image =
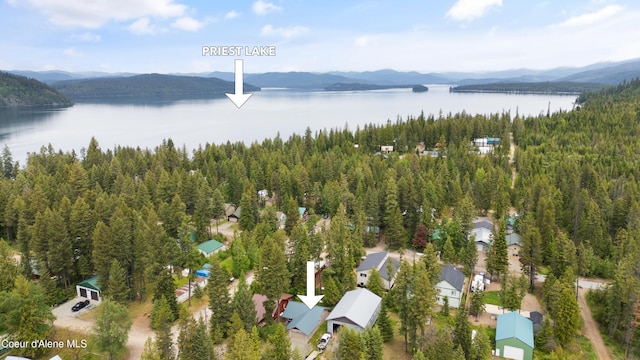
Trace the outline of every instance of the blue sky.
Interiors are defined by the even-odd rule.
[[[457,71],[489,71],[521,68],[546,69],[563,66],[582,66],[598,62],[640,58],[640,2],[633,0],[548,0],[502,0],[342,1],[265,0],[249,1],[195,0],[0,0],[0,69],[129,72],[147,73],[233,71],[233,57],[202,57],[200,47],[212,45],[276,45],[276,57],[245,58],[245,72],[288,71],[359,71],[389,68],[404,71],[436,72]]]

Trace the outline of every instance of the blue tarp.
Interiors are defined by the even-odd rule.
[[[205,269],[200,269],[202,270],[197,270],[195,273],[196,276],[199,276],[208,278],[210,275],[210,271]]]

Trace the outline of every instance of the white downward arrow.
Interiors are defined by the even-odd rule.
[[[298,295],[301,301],[310,309],[311,309],[322,299],[324,295],[315,296],[315,282],[314,261],[307,261],[306,266],[306,278],[307,282],[306,285],[307,291],[307,295]]]
[[[243,59],[236,59],[234,67],[235,92],[234,94],[226,93],[226,96],[238,107],[236,108],[241,108],[246,102],[253,94],[252,93],[246,94],[243,93]]]

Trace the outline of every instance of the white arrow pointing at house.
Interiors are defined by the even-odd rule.
[[[311,309],[322,299],[324,295],[315,295],[315,282],[314,261],[307,261],[306,265],[307,295],[298,295],[301,301],[310,309]]]
[[[226,96],[238,107],[236,108],[241,108],[246,102],[253,94],[252,93],[246,94],[243,93],[243,59],[236,59],[234,68],[235,92],[234,94],[226,93]]]

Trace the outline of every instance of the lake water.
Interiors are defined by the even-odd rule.
[[[356,92],[297,92],[286,90],[268,89],[255,93],[241,109],[237,109],[227,98],[208,100],[190,100],[160,103],[102,104],[77,104],[69,109],[0,110],[0,146],[8,145],[15,159],[24,164],[28,152],[37,152],[49,143],[57,150],[69,151],[73,149],[79,154],[81,149],[87,147],[92,136],[96,138],[103,150],[120,145],[153,149],[165,139],[171,138],[178,147],[184,145],[190,150],[206,143],[218,143],[241,141],[248,143],[274,137],[278,134],[285,140],[293,133],[303,134],[307,126],[314,131],[347,126],[352,130],[369,123],[381,124],[399,117],[418,116],[422,110],[427,115],[465,112],[471,114],[507,113],[534,116],[548,111],[570,110],[577,96],[449,93],[448,86],[430,85],[427,93],[414,93],[409,89]]]

